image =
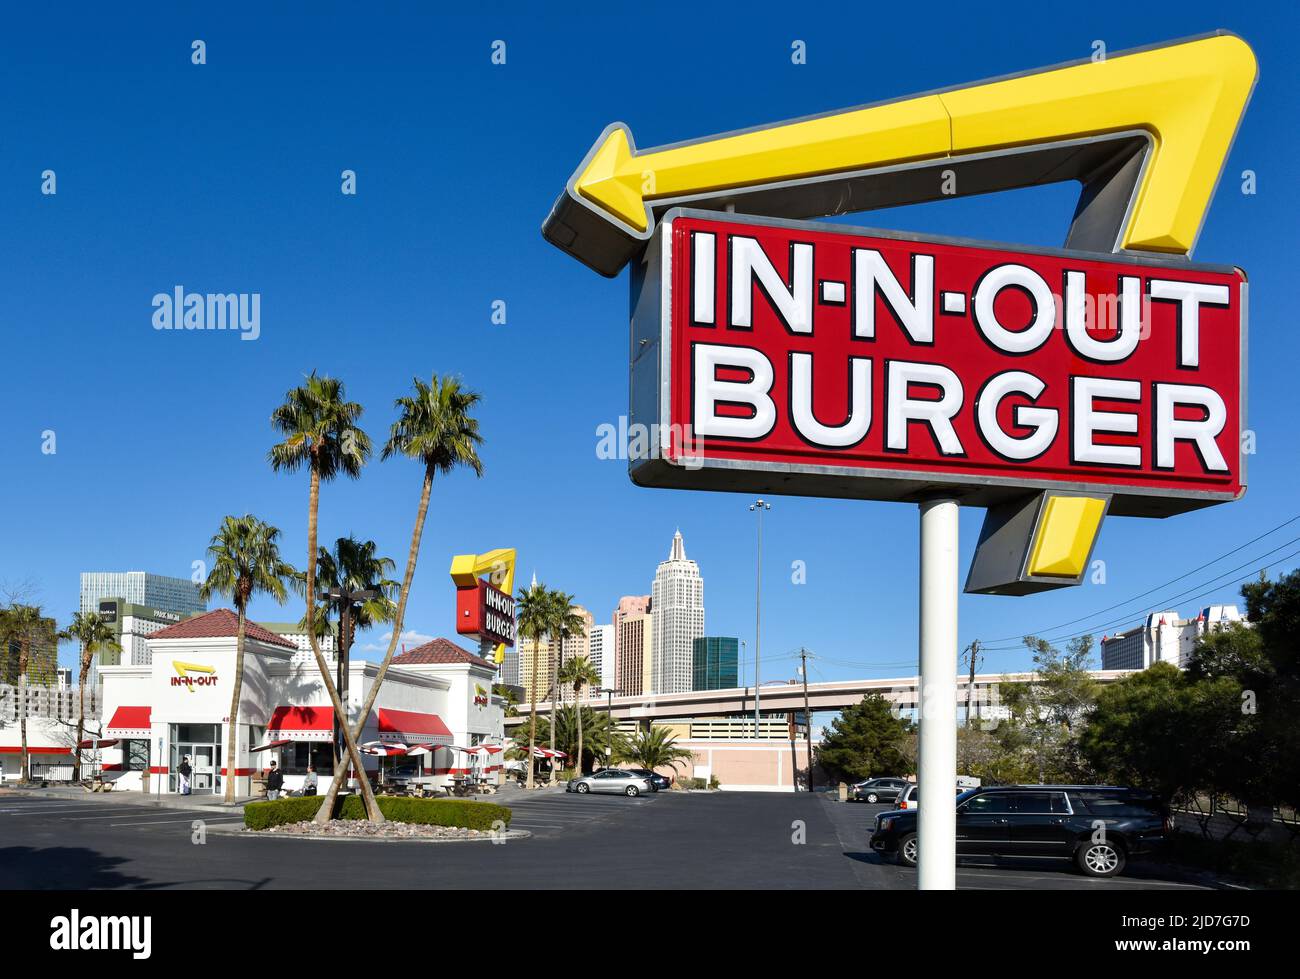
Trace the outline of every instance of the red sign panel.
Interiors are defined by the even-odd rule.
[[[480,577],[474,585],[457,589],[457,632],[462,635],[469,635],[495,643],[514,646],[515,637],[514,599],[507,593],[495,587]]]
[[[631,476],[641,484],[883,499],[911,499],[930,491],[954,492],[981,506],[1038,488],[1081,489],[1114,493],[1111,513],[1166,514],[1237,498],[1243,493],[1245,275],[1238,270],[1048,250],[1012,250],[976,243],[899,236],[827,225],[679,211],[666,216],[633,283],[632,425],[650,428],[645,453],[632,452]]]

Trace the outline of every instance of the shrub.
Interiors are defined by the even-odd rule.
[[[394,796],[378,796],[379,809],[387,819],[397,822],[491,830],[498,821],[508,827],[513,813],[508,807],[473,800],[451,799],[425,799]],[[263,830],[276,826],[314,819],[323,801],[323,795],[249,803],[244,808],[245,827],[254,830]],[[348,820],[364,820],[364,804],[359,795],[343,796],[335,814],[336,818]]]

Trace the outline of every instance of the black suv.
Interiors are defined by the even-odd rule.
[[[1122,871],[1128,856],[1145,853],[1162,843],[1169,826],[1169,812],[1159,798],[1147,792],[1124,787],[1068,785],[1026,785],[976,788],[957,796],[956,843],[958,855],[983,855],[1049,857],[1072,860],[1087,876],[1110,877]],[[876,852],[896,855],[901,863],[915,867],[917,859],[917,812],[896,810],[877,815],[869,843]]]

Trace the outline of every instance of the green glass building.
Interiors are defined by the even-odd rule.
[[[738,686],[738,639],[734,637],[703,636],[693,639],[693,690],[704,690],[733,688]]]

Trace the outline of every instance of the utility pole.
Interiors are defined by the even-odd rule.
[[[975,677],[981,644],[978,639],[972,641],[966,648],[963,654],[969,658],[969,669],[968,690],[966,706],[966,727],[970,727],[972,716],[972,708]]]
[[[807,754],[807,783],[809,793],[813,788],[813,759],[811,737],[811,717],[808,690],[807,661],[809,653],[802,646],[800,650],[805,720],[805,734]]]
[[[612,744],[614,736],[614,730],[612,716],[612,699],[614,695],[623,693],[622,689],[599,687],[594,690],[598,694],[603,693],[607,695],[607,735],[609,742],[606,747],[606,768],[612,767]]]
[[[771,504],[760,498],[749,506],[749,510],[757,514],[756,584],[755,670],[754,739],[759,738],[760,711],[760,675],[759,671],[761,646],[761,567],[762,545],[762,511],[771,509]]]

